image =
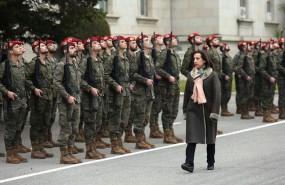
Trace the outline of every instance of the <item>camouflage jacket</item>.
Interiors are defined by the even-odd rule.
[[[151,79],[153,80],[155,73],[155,69],[153,61],[154,60],[150,57],[152,56],[147,57],[144,55],[143,54],[144,59],[144,63],[145,69],[143,68],[143,64],[140,57],[141,53],[142,52],[138,52],[137,55],[137,60],[130,63],[130,74],[131,80],[135,81],[136,83],[136,85],[134,87],[133,94],[139,94],[139,95],[147,93],[148,96],[150,96],[150,92],[147,87],[146,82],[147,79]],[[149,90],[153,91],[153,87]]]
[[[129,59],[130,70],[131,72],[131,67],[135,64],[133,63],[137,63],[137,54],[139,53],[135,52],[137,53],[129,54],[131,53],[127,54],[128,61]],[[137,84],[136,83],[136,81],[131,78],[130,80],[132,81],[130,83],[133,85]]]
[[[241,54],[240,50],[238,53],[236,53],[233,59],[233,70],[237,75],[237,65],[239,58]]]
[[[92,77],[96,85],[94,88],[98,89],[101,94],[103,95],[105,91],[105,75],[103,63],[98,57],[95,62],[94,58],[93,57],[92,60],[92,73],[93,77]],[[82,79],[86,82],[88,83],[86,73],[88,69],[87,70],[87,66],[88,62],[87,63],[88,58],[84,58],[82,62],[81,62],[79,66],[82,74]],[[91,93],[84,91],[83,91],[86,96],[86,94],[88,95]],[[92,86],[91,84],[88,85]]]
[[[77,65],[81,65],[81,64],[84,60],[86,57],[83,53],[81,56],[76,56],[76,62],[79,64]]]
[[[222,57],[222,77],[223,79],[225,75],[229,76],[230,78],[232,77],[233,69],[233,60],[231,56],[227,53],[226,54],[222,54],[221,59]]]
[[[191,56],[194,51],[193,46],[190,46],[184,55],[184,56],[181,68],[181,73],[186,77],[188,77],[189,74],[193,68],[192,60]]]
[[[239,58],[237,65],[237,71],[238,75],[239,75],[244,79],[245,79],[249,76],[253,78],[254,78],[255,74],[255,68],[254,61],[251,54],[250,53],[244,54],[246,53],[242,53]],[[248,58],[245,58],[246,57]]]
[[[285,53],[281,48],[278,53],[278,63],[277,61],[278,69],[278,76],[280,76],[280,77],[285,75]],[[284,54],[284,58],[283,56]]]
[[[256,76],[257,75],[259,75],[259,71],[260,61],[259,56],[261,56],[261,53],[260,54],[258,53],[260,52],[256,50],[254,50],[253,54],[252,52],[252,57],[254,61],[255,67]],[[261,52],[263,52],[264,51],[260,51]]]
[[[278,71],[277,70],[277,61],[275,57],[274,57],[272,52],[269,53],[265,52],[261,55],[260,66],[260,73],[263,78],[264,79],[268,80],[272,77],[277,78]]]
[[[51,66],[52,70],[52,76],[54,76],[55,69],[57,64],[58,64],[58,59],[54,57],[51,59],[47,58],[47,60]],[[53,86],[53,92],[52,90],[53,96],[54,99],[55,97],[56,99],[57,95],[56,91]],[[53,84],[53,79],[52,82]]]
[[[155,67],[156,73],[162,77],[162,79],[159,84],[162,85],[169,85],[169,83],[168,78],[171,76],[175,77],[177,81],[179,80],[179,76],[181,68],[181,60],[177,53],[176,52],[172,52],[171,55],[171,60],[170,64],[167,64],[166,60],[167,58],[167,51],[165,48],[158,57]]]
[[[6,62],[1,63],[0,70],[0,91],[2,92],[3,96],[6,96],[7,92],[10,91],[14,92],[17,96],[13,102],[17,104],[20,103],[26,103],[26,79],[25,74],[26,68],[24,63],[20,62],[17,63],[19,64],[16,64],[10,60],[9,61],[11,77],[11,87],[12,88],[8,89],[7,85],[4,84],[5,78],[6,80],[5,71],[5,66]]]
[[[129,95],[129,86],[130,82],[129,73],[129,61],[125,55],[122,57],[123,56],[118,56],[118,62],[119,63],[115,64],[114,59],[116,55],[115,53],[112,53],[111,59],[106,63],[105,70],[105,77],[107,82],[113,90],[119,85],[121,85],[123,89],[123,94],[124,96]],[[118,71],[116,71],[117,77],[115,77],[115,68],[116,66]]]
[[[158,57],[161,53],[162,51],[157,49],[153,49],[155,50],[155,58],[153,58],[153,62],[155,66],[156,64],[156,60],[157,62]]]
[[[208,49],[208,54],[211,61],[214,67],[214,71],[216,72],[219,78],[221,77],[222,73],[222,63],[221,58],[218,52],[212,48],[210,47],[209,51]]]
[[[62,97],[62,98],[58,98],[58,101],[60,104],[63,97],[65,99],[70,95],[76,98],[76,99],[79,103],[81,101],[80,94],[80,89],[86,90],[87,91],[91,89],[91,85],[90,87],[84,80],[81,80],[81,76],[82,74],[80,70],[76,61],[70,61],[69,64],[66,64],[65,59],[64,57],[57,65],[55,70],[53,83],[55,89],[58,94],[58,97]],[[69,65],[70,72],[71,74],[70,85],[72,92],[71,94],[68,94],[65,88],[64,83],[64,68],[65,64],[68,65]]]
[[[53,94],[52,90],[53,76],[53,70],[51,64],[46,59],[44,65],[41,61],[40,63],[39,76],[38,82],[39,80],[39,87],[36,87],[40,89],[41,89],[43,93],[41,97],[40,98],[47,100],[52,100]],[[26,65],[26,78],[27,88],[32,92],[30,93],[34,93],[34,91],[32,91],[36,88],[35,81],[35,67],[36,59],[34,59]]]

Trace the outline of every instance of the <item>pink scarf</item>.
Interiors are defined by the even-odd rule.
[[[203,89],[203,82],[202,75],[199,75],[199,73],[197,77],[197,73],[198,71],[195,67],[194,69],[194,82],[193,93],[191,97],[194,101],[195,103],[198,102],[198,104],[202,104],[207,102],[205,96]]]

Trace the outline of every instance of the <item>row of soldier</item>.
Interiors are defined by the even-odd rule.
[[[237,43],[238,53],[232,58],[229,54],[230,49],[227,43],[219,43],[219,40],[217,36],[208,36],[206,39],[206,44],[201,48],[208,52],[210,58],[214,65],[214,69],[220,78],[222,95],[221,102],[221,116],[233,116],[233,114],[228,111],[227,105],[230,99],[232,90],[232,78],[234,73],[236,88],[236,103],[237,109],[236,113],[241,114],[241,119],[253,119],[254,117],[249,114],[249,111],[255,111],[255,116],[263,116],[263,122],[268,123],[272,123],[278,121],[278,118],[273,118],[271,114],[279,114],[279,119],[285,119],[285,99],[284,84],[285,62],[284,47],[285,49],[285,38],[280,38],[277,43],[272,39],[262,43],[261,40],[248,42],[242,41]],[[195,50],[199,50],[199,46],[203,43],[199,33],[193,33],[189,35],[188,39],[191,45],[192,45],[185,54],[180,72],[187,77],[192,68],[191,64],[191,53]],[[279,95],[278,102],[279,111],[273,103],[276,85],[278,86],[278,91]],[[217,48],[220,48],[221,54],[218,53]]]
[[[30,138],[32,147],[31,158],[42,159],[53,157],[53,153],[48,152],[45,148],[60,146],[60,163],[67,164],[75,164],[83,161],[73,154],[84,151],[74,145],[75,137],[80,140],[79,130],[83,130],[84,141],[86,145],[86,159],[101,159],[107,156],[95,148],[111,147],[111,154],[121,154],[130,153],[131,149],[125,147],[122,141],[122,137],[125,131],[125,142],[135,142],[138,149],[150,149],[156,146],[148,142],[145,135],[145,127],[150,123],[150,138],[163,138],[164,143],[175,144],[184,140],[174,135],[173,123],[178,113],[178,106],[180,93],[179,86],[180,60],[174,49],[178,45],[175,35],[171,34],[164,35],[154,34],[151,39],[142,33],[138,38],[118,36],[92,37],[82,41],[76,38],[69,37],[60,43],[63,58],[59,61],[53,56],[56,50],[54,40],[37,40],[31,46],[37,56],[30,62],[25,62],[23,58],[24,48],[22,42],[17,40],[9,41],[6,46],[9,55],[7,60],[1,64],[0,73],[0,89],[3,95],[5,127],[4,140],[6,151],[6,162],[16,164],[27,162],[27,158],[22,157],[19,153],[28,152],[30,149],[22,145],[21,134],[29,106],[30,112]],[[57,108],[58,109],[60,130],[57,143],[52,140],[52,126],[54,122]],[[158,115],[162,108],[162,116],[163,132],[159,131],[158,120]],[[110,136],[111,145],[102,140],[103,136]],[[132,134],[132,126],[135,134],[135,138]],[[138,46],[141,51],[136,51]],[[85,49],[87,54],[82,54]],[[155,106],[151,106],[155,100]],[[166,49],[162,50],[164,44]],[[84,124],[84,129],[80,122]],[[154,45],[155,49],[151,52]]]
[[[178,84],[180,70],[183,75],[188,76],[192,68],[193,61],[191,55],[203,42],[201,36],[197,33],[193,33],[188,36],[188,40],[191,45],[185,54],[181,67],[179,56],[175,53],[175,48],[178,44],[175,35],[171,34],[164,35],[155,34],[150,38],[142,34],[136,38],[132,37],[125,38],[121,36],[92,37],[83,41],[70,37],[65,39],[61,44],[61,50],[64,56],[59,63],[54,56],[56,50],[54,40],[36,41],[32,44],[33,51],[38,55],[30,62],[23,62],[23,43],[19,41],[10,41],[8,45],[9,55],[9,62],[4,62],[1,67],[1,82],[0,89],[4,96],[4,101],[7,113],[5,133],[6,162],[16,164],[26,160],[17,153],[30,151],[21,144],[21,134],[26,114],[22,114],[27,108],[27,102],[30,108],[30,137],[32,146],[31,157],[43,159],[54,155],[43,148],[47,147],[60,146],[61,155],[60,162],[67,164],[74,164],[82,161],[73,154],[85,151],[73,145],[75,140],[86,142],[86,159],[100,159],[106,156],[95,149],[111,147],[111,154],[121,154],[128,153],[132,151],[123,145],[122,136],[125,131],[125,142],[135,142],[138,149],[148,149],[156,147],[146,140],[145,127],[150,123],[150,138],[164,138],[164,143],[175,144],[184,140],[174,135],[173,123],[177,115],[180,92]],[[232,72],[236,73],[237,106],[241,111],[241,119],[248,119],[254,118],[248,114],[249,108],[249,102],[254,102],[257,116],[264,115],[263,122],[275,122],[276,120],[269,114],[272,109],[273,97],[277,75],[273,76],[277,67],[272,60],[269,64],[267,55],[273,56],[273,52],[265,52],[261,50],[259,42],[238,42],[239,53],[232,59],[228,54],[229,48],[226,43],[220,44],[217,36],[208,36],[204,48],[208,54],[221,81],[222,91],[221,116],[233,116],[227,109],[227,105],[231,96]],[[60,132],[57,143],[52,140],[51,126],[54,122],[57,108],[59,113]],[[163,132],[159,131],[158,116],[162,109],[162,118]],[[284,119],[284,107],[279,102],[280,114],[279,118]],[[267,51],[274,45],[270,42],[266,42],[262,48]],[[101,137],[110,137],[111,145],[103,141]],[[281,80],[279,84],[279,100],[282,96],[281,89],[283,84]],[[265,81],[261,88],[261,76],[265,76]],[[279,46],[283,48],[283,40],[279,39]],[[263,90],[269,97],[264,95],[258,96]],[[217,50],[218,46],[222,53],[221,57]],[[266,71],[259,72],[259,66]],[[269,74],[267,65],[271,65]],[[274,83],[274,89],[268,81]],[[132,127],[135,134],[135,138],[132,134]],[[138,46],[141,51],[136,51]],[[166,48],[162,50],[164,44]],[[112,50],[114,46],[117,50]],[[87,54],[83,54],[85,49]],[[253,63],[253,58],[257,58]]]

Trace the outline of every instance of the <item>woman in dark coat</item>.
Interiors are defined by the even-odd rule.
[[[193,59],[194,67],[187,79],[184,96],[183,110],[186,110],[186,141],[187,145],[186,152],[186,159],[185,163],[181,165],[182,169],[193,173],[194,167],[194,157],[196,145],[198,143],[203,144],[207,144],[207,161],[208,165],[207,170],[214,170],[214,163],[215,147],[217,127],[217,122],[219,118],[219,112],[221,96],[220,82],[217,74],[212,70],[212,64],[209,59],[207,55],[204,51],[195,51],[193,54]]]

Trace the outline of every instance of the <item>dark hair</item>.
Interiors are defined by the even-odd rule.
[[[202,50],[196,50],[198,51],[194,51],[191,56],[192,59],[191,64],[192,62],[192,66],[194,66],[194,56],[196,53],[200,53],[201,57],[205,62],[205,67],[204,67],[205,69],[210,67],[213,68],[213,64],[210,59],[207,52],[206,52]]]

